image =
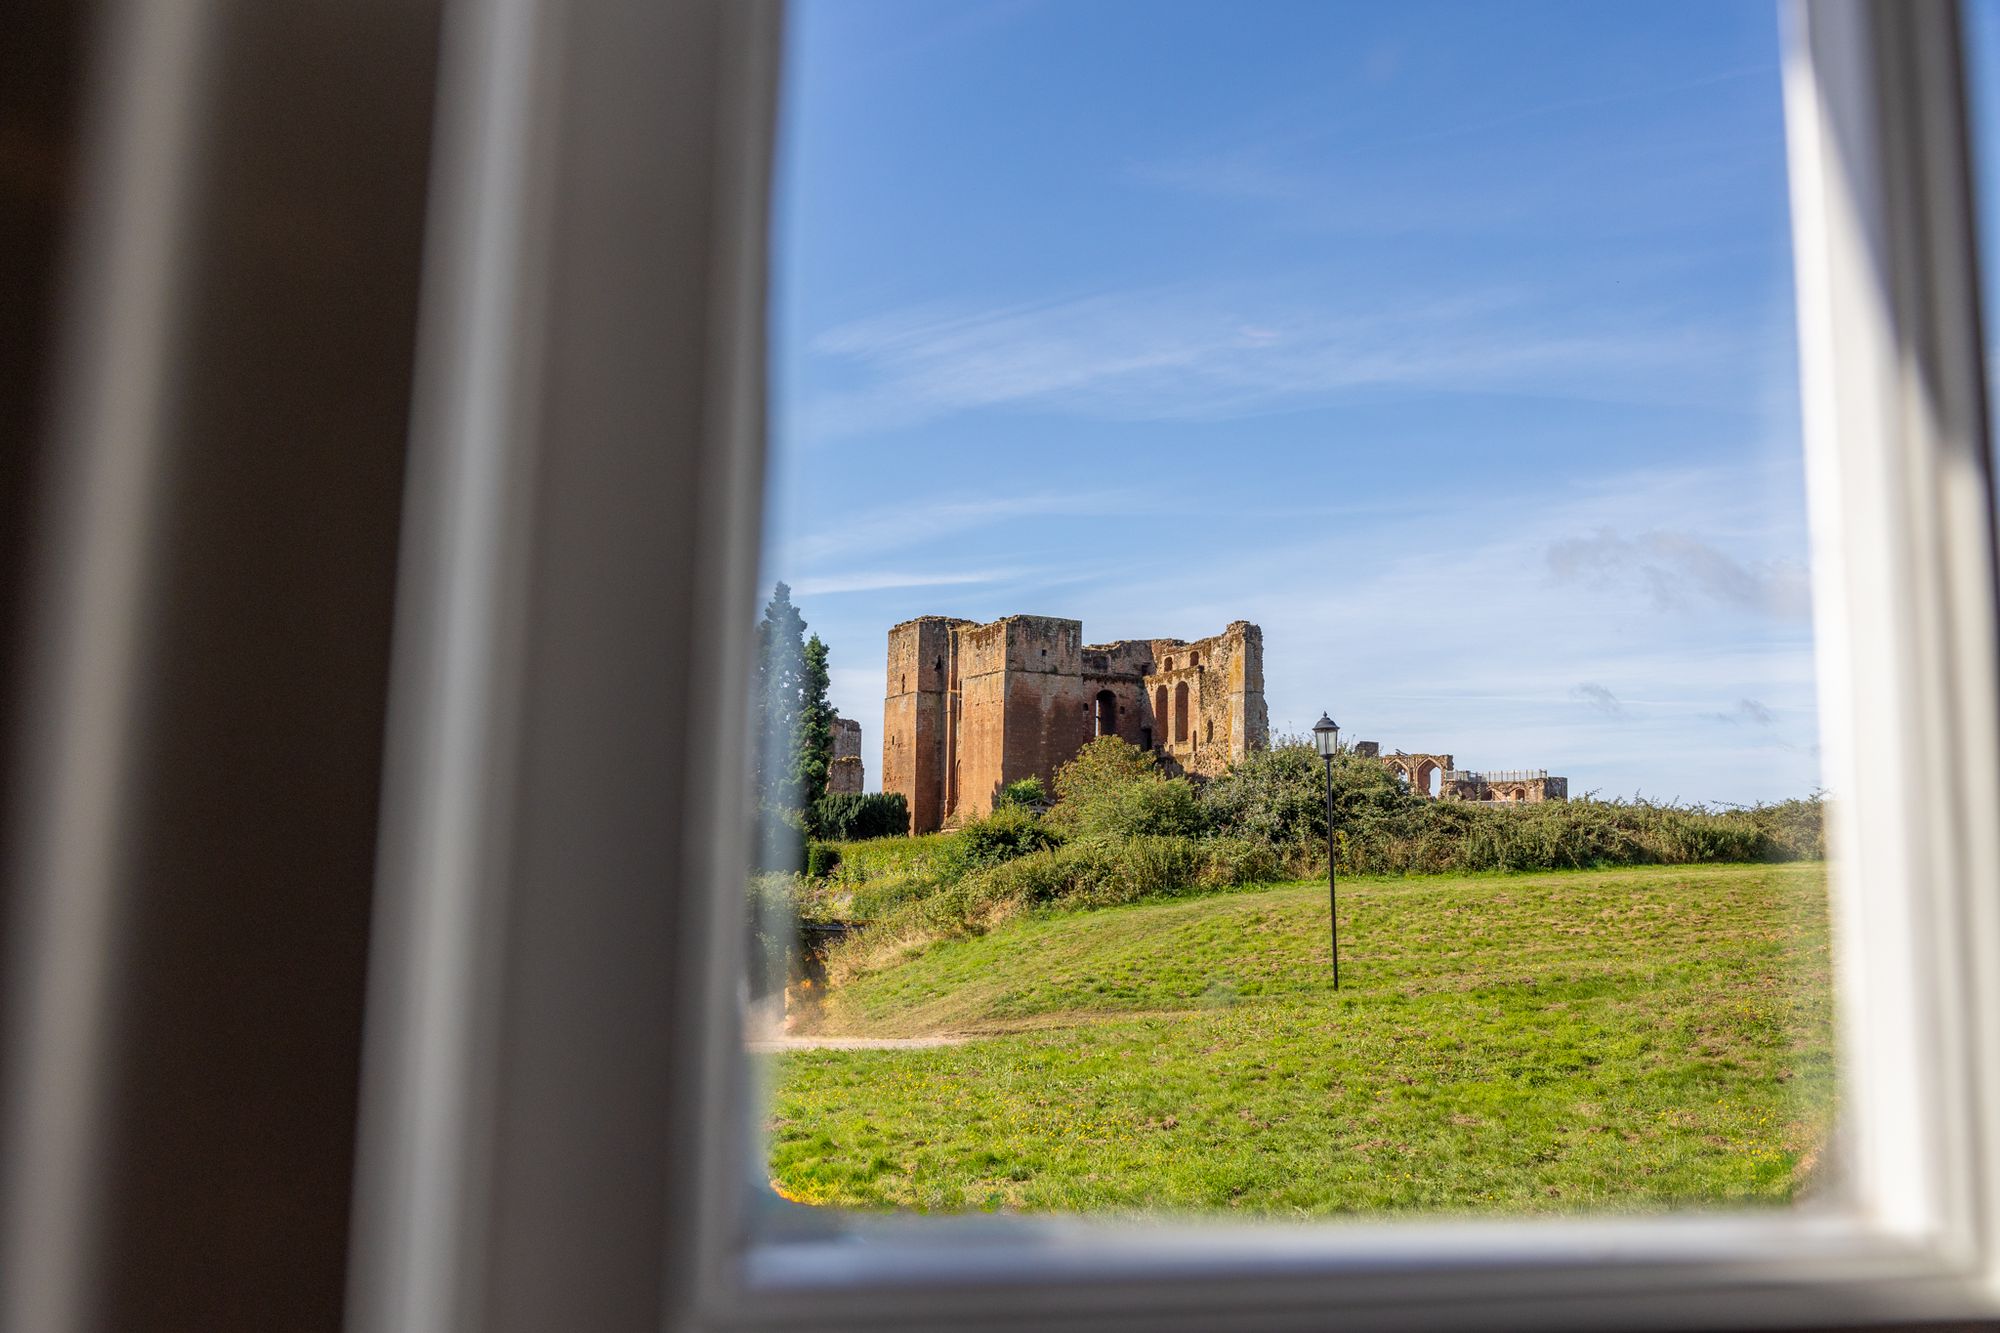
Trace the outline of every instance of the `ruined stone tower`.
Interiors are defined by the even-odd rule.
[[[1016,615],[986,624],[928,615],[889,630],[883,740],[883,790],[903,793],[910,807],[912,833],[926,832],[988,812],[1001,786],[1032,775],[1050,785],[1056,770],[1095,736],[1111,734],[1158,753],[1169,771],[1217,774],[1246,752],[1269,744],[1259,627],[1236,621],[1219,635],[1193,642],[1164,638],[1085,646],[1080,621]]]
[[[836,716],[832,722],[832,753],[826,788],[829,794],[862,794],[865,788],[865,771],[861,755],[862,733],[860,724],[857,720]]]

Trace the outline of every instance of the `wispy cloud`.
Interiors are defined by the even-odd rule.
[[[1000,583],[1031,576],[1035,571],[1017,568],[946,572],[903,570],[875,570],[843,572],[800,579],[792,588],[796,596],[824,596],[907,588],[966,586]]]
[[[1771,709],[1759,701],[1747,697],[1738,701],[1734,707],[1729,710],[1705,714],[1707,719],[1733,725],[1747,724],[1765,728],[1774,727],[1776,719]]]
[[[1087,634],[1105,638],[1151,634],[1199,635],[1240,616],[1263,625],[1266,644],[1266,685],[1273,723],[1308,722],[1325,706],[1359,737],[1415,751],[1450,752],[1468,767],[1544,767],[1572,778],[1572,789],[1746,801],[1812,789],[1818,781],[1812,730],[1814,665],[1809,620],[1725,607],[1704,591],[1665,611],[1624,583],[1565,582],[1543,575],[1549,549],[1581,531],[1640,531],[1668,516],[1688,525],[1682,535],[1742,570],[1764,570],[1768,553],[1804,544],[1792,474],[1747,447],[1743,464],[1633,471],[1482,496],[1476,504],[1454,496],[1438,516],[1317,529],[1281,546],[1275,540],[1204,562],[1198,581],[1183,567],[1129,574],[1117,585],[1116,616],[1085,610]],[[1746,699],[1767,710],[1769,727],[1741,707]],[[1709,725],[1722,712],[1738,725]]]
[[[1728,336],[1685,322],[1623,309],[1614,324],[1550,307],[1544,295],[1495,287],[1479,293],[1336,295],[1314,302],[1267,292],[1161,289],[1104,294],[969,312],[914,307],[843,325],[814,340],[812,353],[853,371],[861,385],[808,400],[788,424],[792,436],[806,443],[921,423],[953,413],[995,407],[1036,408],[1118,420],[1227,419],[1302,406],[1361,389],[1542,392],[1611,401],[1657,393],[1662,372],[1675,371],[1684,397],[1700,369],[1726,362]]]
[[[1787,620],[1804,620],[1811,614],[1806,570],[1797,562],[1777,561],[1752,564],[1738,559],[1695,535],[1682,531],[1654,530],[1629,538],[1604,528],[1590,537],[1564,538],[1548,545],[1546,563],[1557,584],[1587,584],[1644,597],[1658,610],[1683,610],[1706,604],[1759,613]]]
[[[1142,502],[1129,494],[1037,492],[966,499],[958,495],[914,496],[895,504],[851,514],[834,515],[832,525],[805,534],[785,543],[775,560],[780,567],[809,571],[829,560],[856,554],[897,550],[997,523],[1046,517],[1077,516],[1111,512],[1130,513]],[[808,514],[808,521],[825,516]]]
[[[1400,132],[1384,132],[1384,112],[1371,95],[1322,95],[1293,105],[1282,119],[1260,112],[1231,127],[1205,132],[1181,149],[1128,162],[1123,175],[1137,184],[1255,206],[1266,223],[1272,209],[1290,225],[1352,233],[1489,233],[1501,219],[1545,226],[1551,211],[1576,205],[1576,196],[1537,172],[1492,172],[1498,159],[1518,160],[1524,145],[1560,135],[1571,163],[1584,155],[1601,170],[1642,157],[1656,175],[1673,168],[1685,182],[1728,170],[1727,144],[1710,131],[1663,135],[1656,120],[1647,135],[1603,134],[1601,117],[1583,114],[1729,85],[1777,84],[1777,64],[1758,62],[1688,78],[1518,106],[1495,115],[1463,116],[1458,108],[1427,102],[1407,106],[1395,120]],[[1361,71],[1356,85],[1377,88],[1396,79],[1401,56],[1386,52]],[[1434,169],[1410,174],[1383,171],[1384,164],[1409,159],[1415,152]],[[1557,123],[1525,137],[1521,125],[1537,121]],[[1452,207],[1476,196],[1481,208]]]
[[[1615,694],[1605,686],[1591,681],[1575,684],[1570,691],[1571,697],[1584,703],[1594,711],[1606,716],[1619,717],[1625,714],[1624,706]]]

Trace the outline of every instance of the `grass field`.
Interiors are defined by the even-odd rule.
[[[1463,1213],[1783,1204],[1814,1183],[1834,1098],[1824,867],[1809,863],[1365,880],[1341,885],[1342,989],[1329,985],[1325,886],[1293,885],[1112,909],[1025,917],[840,987],[827,997],[823,1031],[854,1035],[977,1034],[965,1044],[911,1049],[793,1051],[769,1057],[771,1182],[796,1201],[865,1208],[1315,1216],[1424,1209]]]

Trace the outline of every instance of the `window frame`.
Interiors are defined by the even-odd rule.
[[[1118,1226],[1076,1219],[873,1219],[801,1215],[757,1199],[740,1017],[743,934],[729,895],[744,870],[743,730],[762,485],[764,253],[781,13],[775,0],[565,7],[548,0],[464,0],[449,38],[398,644],[350,1320],[352,1328],[589,1326],[810,1327],[1295,1327],[1341,1319],[1427,1327],[1838,1324],[2000,1315],[2000,701],[1990,480],[1959,13],[1953,0],[1794,0],[1785,6],[1784,82],[1792,184],[1823,741],[1832,805],[1845,1202],[1775,1214],[1294,1226]],[[634,804],[633,790],[664,795],[675,820]]]

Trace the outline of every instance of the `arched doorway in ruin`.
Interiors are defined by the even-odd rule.
[[[1174,720],[1173,733],[1175,742],[1187,741],[1191,735],[1189,723],[1189,688],[1185,681],[1175,686],[1174,701]]]
[[[1117,702],[1115,694],[1107,688],[1096,695],[1094,706],[1094,736],[1099,737],[1109,736],[1117,734]]]
[[[1440,771],[1433,761],[1426,759],[1417,762],[1410,774],[1410,784],[1412,792],[1417,795],[1434,799],[1438,796]]]

